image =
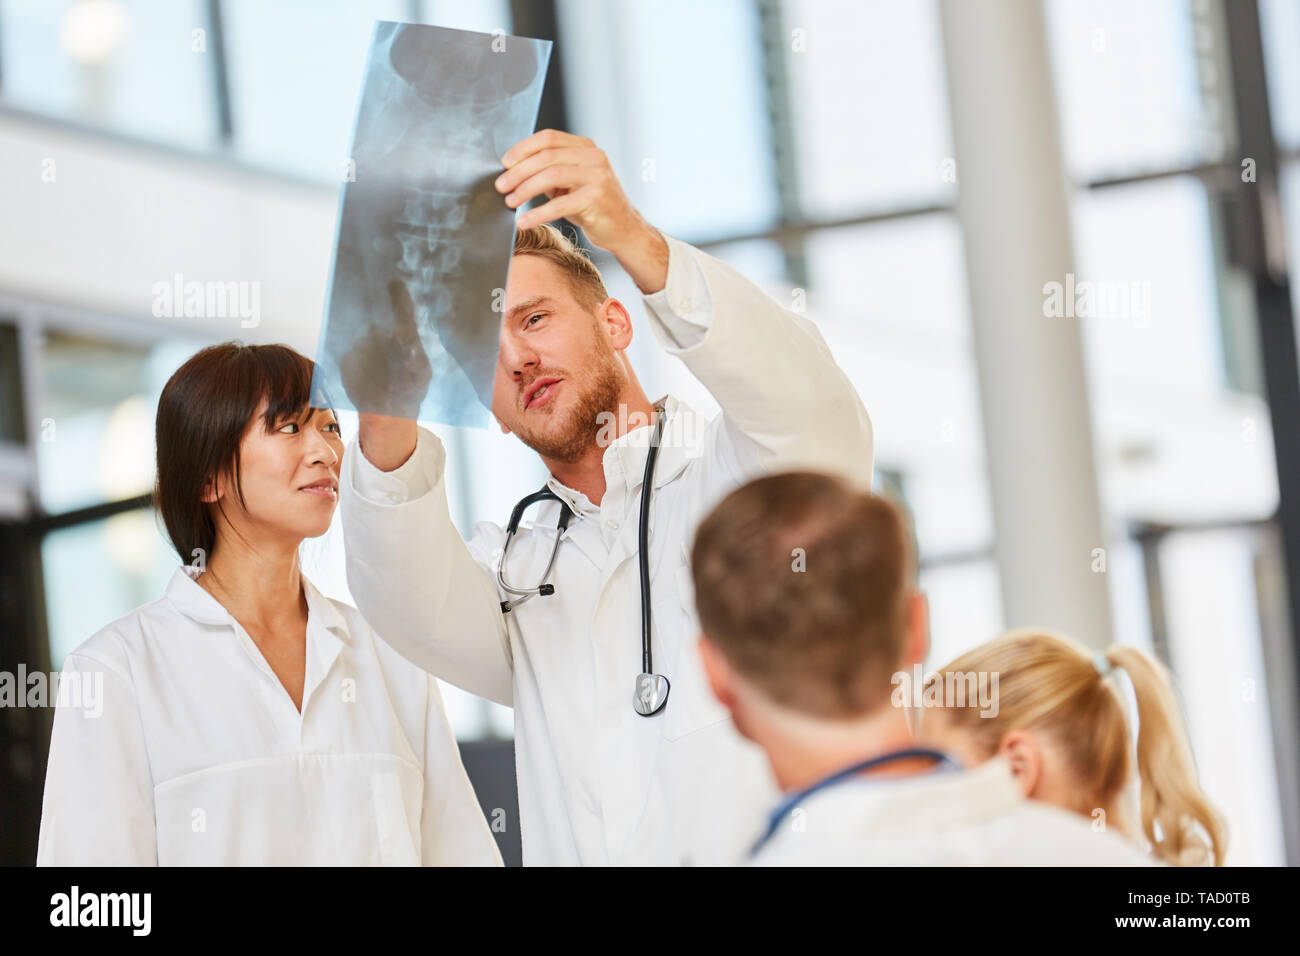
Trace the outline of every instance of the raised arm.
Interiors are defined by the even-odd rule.
[[[346,451],[342,469],[341,495],[348,584],[360,610],[376,633],[406,658],[433,675],[505,706],[512,704],[512,667],[505,623],[487,555],[474,556],[450,518],[444,481],[445,451],[437,436],[408,422],[415,434],[412,453],[399,467],[385,473],[368,458],[372,435],[363,422],[360,440]]]
[[[727,264],[679,240],[666,237],[671,256],[665,288],[644,298],[652,331],[663,348],[680,359],[709,390],[721,407],[723,417],[716,430],[719,440],[727,443],[747,472],[810,469],[839,473],[864,487],[870,486],[873,466],[873,433],[870,419],[859,395],[834,359],[816,326],[808,319],[781,306],[754,283]]]
[[[507,635],[494,582],[486,564],[477,562],[450,519],[444,481],[445,452],[438,437],[417,427],[418,412],[433,375],[418,334],[413,303],[403,283],[390,282],[391,312],[372,316],[363,334],[339,363],[344,387],[360,415],[360,435],[345,453],[341,469],[340,492],[349,587],[365,619],[381,638],[419,667],[469,691],[507,705],[512,702],[512,674]],[[392,414],[372,414],[380,408]]]
[[[678,240],[663,235],[643,219],[629,201],[604,154],[591,140],[554,130],[543,130],[516,144],[502,159],[506,168],[495,184],[514,208],[543,193],[550,201],[519,216],[519,228],[564,217],[581,227],[593,244],[611,252],[643,292],[654,335],[667,351],[678,356],[719,402],[724,416],[714,433],[746,472],[806,468],[837,472],[864,486],[871,484],[873,437],[867,410],[813,323],[782,306],[730,266]]]

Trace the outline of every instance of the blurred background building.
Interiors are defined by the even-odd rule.
[[[1294,607],[1300,607],[1300,394],[1291,275],[1300,274],[1300,10],[1298,0],[655,0],[0,0],[0,671],[58,669],[66,653],[113,618],[160,595],[177,562],[149,509],[155,399],[168,376],[194,349],[214,341],[285,342],[313,356],[321,322],[337,206],[372,20],[393,19],[556,40],[540,123],[594,138],[649,221],[729,262],[817,322],[874,417],[878,483],[910,508],[932,612],[933,666],[1013,625],[1056,627],[1095,647],[1119,640],[1156,652],[1176,674],[1203,783],[1231,823],[1230,864],[1300,864],[1300,721]],[[514,501],[544,480],[537,457],[505,435],[436,427],[450,447],[450,495],[459,526],[506,518]],[[51,712],[0,708],[0,862],[33,862]],[[513,806],[512,714],[448,686],[447,705],[485,808]],[[261,321],[154,317],[154,287],[184,280],[257,283]],[[642,321],[632,357],[651,396],[671,390],[710,414],[717,404],[675,361],[658,353]],[[305,545],[304,569],[325,592],[347,599],[339,533]],[[611,289],[641,319],[639,294],[613,261],[597,255]],[[508,858],[517,859],[517,832],[500,835]],[[1051,283],[1064,289],[1065,312],[1053,313]]]

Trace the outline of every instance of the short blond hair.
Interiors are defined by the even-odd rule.
[[[553,225],[543,224],[516,231],[513,255],[535,255],[555,263],[565,274],[575,299],[586,308],[593,309],[609,297],[599,272],[583,250]]]

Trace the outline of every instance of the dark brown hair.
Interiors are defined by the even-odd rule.
[[[314,363],[285,345],[246,345],[229,342],[201,349],[172,375],[160,395],[156,420],[156,483],[153,502],[183,563],[191,563],[201,548],[204,562],[211,557],[215,544],[216,528],[212,513],[213,505],[202,501],[205,487],[220,474],[232,478],[241,503],[240,444],[263,399],[268,402],[262,420],[267,430],[288,418],[298,419],[309,409]]]
[[[912,561],[904,520],[884,498],[856,490],[839,478],[808,472],[791,472],[756,479],[727,496],[699,526],[691,555],[695,597],[702,631],[737,671],[777,703],[820,718],[859,717],[890,701],[890,678],[902,655],[906,637]]]

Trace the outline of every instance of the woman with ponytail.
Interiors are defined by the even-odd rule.
[[[1026,795],[1074,811],[1138,840],[1141,833],[1155,858],[1174,865],[1222,865],[1227,843],[1226,823],[1200,788],[1168,669],[1139,650],[1118,645],[1096,654],[1070,639],[1034,630],[1012,631],[956,658],[929,679],[933,681],[949,674],[985,674],[996,692],[996,705],[943,706],[925,715],[925,732],[976,764],[999,755],[1006,759]],[[1137,744],[1133,748],[1117,679],[1121,671],[1129,678],[1137,708]],[[1135,826],[1127,797],[1134,781],[1139,789],[1140,827]]]

